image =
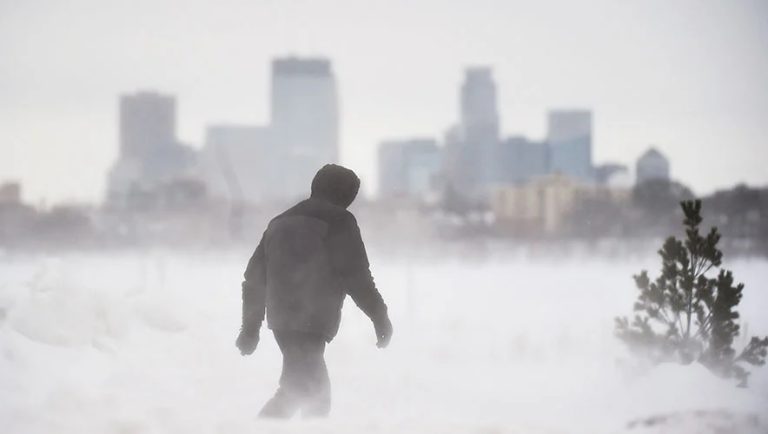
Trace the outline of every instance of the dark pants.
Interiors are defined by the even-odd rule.
[[[315,334],[291,331],[274,331],[275,338],[283,355],[282,371],[277,392],[265,405],[260,412],[260,417],[285,418],[290,418],[300,409],[303,417],[322,417],[327,416],[330,410],[330,383],[324,357],[324,353],[326,342],[322,336]]]

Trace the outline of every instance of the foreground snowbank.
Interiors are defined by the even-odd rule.
[[[239,323],[239,282],[246,255],[179,255],[158,253],[50,258],[8,258],[0,268],[0,420],[6,433],[219,433],[260,432],[565,433],[635,432],[648,433],[767,432],[768,369],[754,372],[749,389],[740,389],[697,366],[664,365],[642,372],[630,372],[621,361],[625,354],[612,335],[612,317],[629,311],[634,296],[630,276],[645,264],[594,261],[528,262],[519,259],[470,265],[455,260],[434,264],[383,263],[374,272],[392,313],[396,331],[392,346],[384,352],[375,349],[371,324],[347,302],[340,336],[329,346],[327,356],[334,389],[334,411],[330,420],[278,423],[256,420],[255,413],[274,390],[279,371],[280,355],[267,330],[254,357],[242,358],[232,345]],[[768,334],[768,294],[758,285],[768,279],[768,262],[742,262],[734,265],[736,276],[747,283],[742,315],[752,333]]]

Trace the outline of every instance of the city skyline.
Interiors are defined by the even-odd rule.
[[[209,196],[238,203],[253,203],[284,198],[304,197],[317,168],[329,163],[338,163],[339,150],[338,137],[339,116],[336,80],[331,60],[322,58],[278,57],[271,61],[270,116],[268,122],[260,125],[209,125],[206,129],[206,138],[200,154],[201,176],[208,188]]]
[[[55,202],[70,199],[98,202],[105,192],[104,175],[118,152],[115,99],[118,94],[148,88],[175,95],[179,101],[179,141],[201,148],[206,126],[222,122],[262,124],[268,121],[269,60],[280,55],[322,55],[334,61],[341,104],[341,162],[361,173],[369,192],[375,189],[376,146],[382,141],[400,137],[440,137],[460,117],[456,91],[466,66],[490,65],[499,88],[501,134],[544,139],[547,109],[588,107],[594,113],[594,164],[617,160],[629,165],[652,144],[662,150],[673,163],[672,175],[702,194],[742,182],[764,185],[768,178],[761,164],[768,156],[765,139],[768,135],[768,77],[766,5],[759,2],[646,2],[619,6],[600,1],[574,5],[563,2],[540,6],[515,2],[496,2],[408,5],[398,1],[366,8],[346,1],[331,2],[323,7],[303,2],[255,5],[233,1],[216,8],[204,2],[191,2],[182,17],[177,15],[178,1],[140,2],[130,7],[82,0],[69,7],[54,3],[0,4],[0,134],[0,180],[19,179],[29,200]]]

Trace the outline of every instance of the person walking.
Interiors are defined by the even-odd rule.
[[[359,190],[360,180],[353,171],[339,165],[327,164],[318,171],[312,182],[310,196],[271,220],[247,265],[242,286],[242,327],[235,343],[242,355],[251,355],[258,345],[261,325],[266,315],[267,327],[272,330],[283,357],[282,370],[277,391],[261,410],[260,417],[290,418],[300,410],[303,417],[323,417],[328,415],[331,405],[330,381],[324,357],[325,345],[333,340],[339,328],[343,302],[347,294],[372,321],[379,348],[387,347],[393,334],[387,308],[370,272],[368,258],[356,219],[347,208],[354,200]]]

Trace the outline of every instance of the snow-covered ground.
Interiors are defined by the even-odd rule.
[[[768,432],[768,367],[754,370],[748,389],[740,389],[697,366],[666,365],[646,370],[629,369],[623,348],[613,336],[613,317],[630,313],[635,293],[631,276],[642,268],[657,269],[657,260],[537,259],[506,258],[473,263],[456,258],[436,262],[390,261],[372,255],[376,280],[389,306],[396,332],[389,349],[377,350],[371,323],[347,300],[340,333],[326,350],[333,388],[333,414],[328,420],[273,422],[256,419],[256,412],[275,390],[281,358],[269,330],[262,330],[262,342],[254,355],[243,358],[233,346],[240,320],[240,279],[249,253],[149,253],[69,254],[56,257],[0,256],[0,430],[4,433],[263,433],[267,432],[370,433],[647,433]],[[768,335],[768,260],[739,260],[727,264],[747,286],[740,311],[749,334]]]

